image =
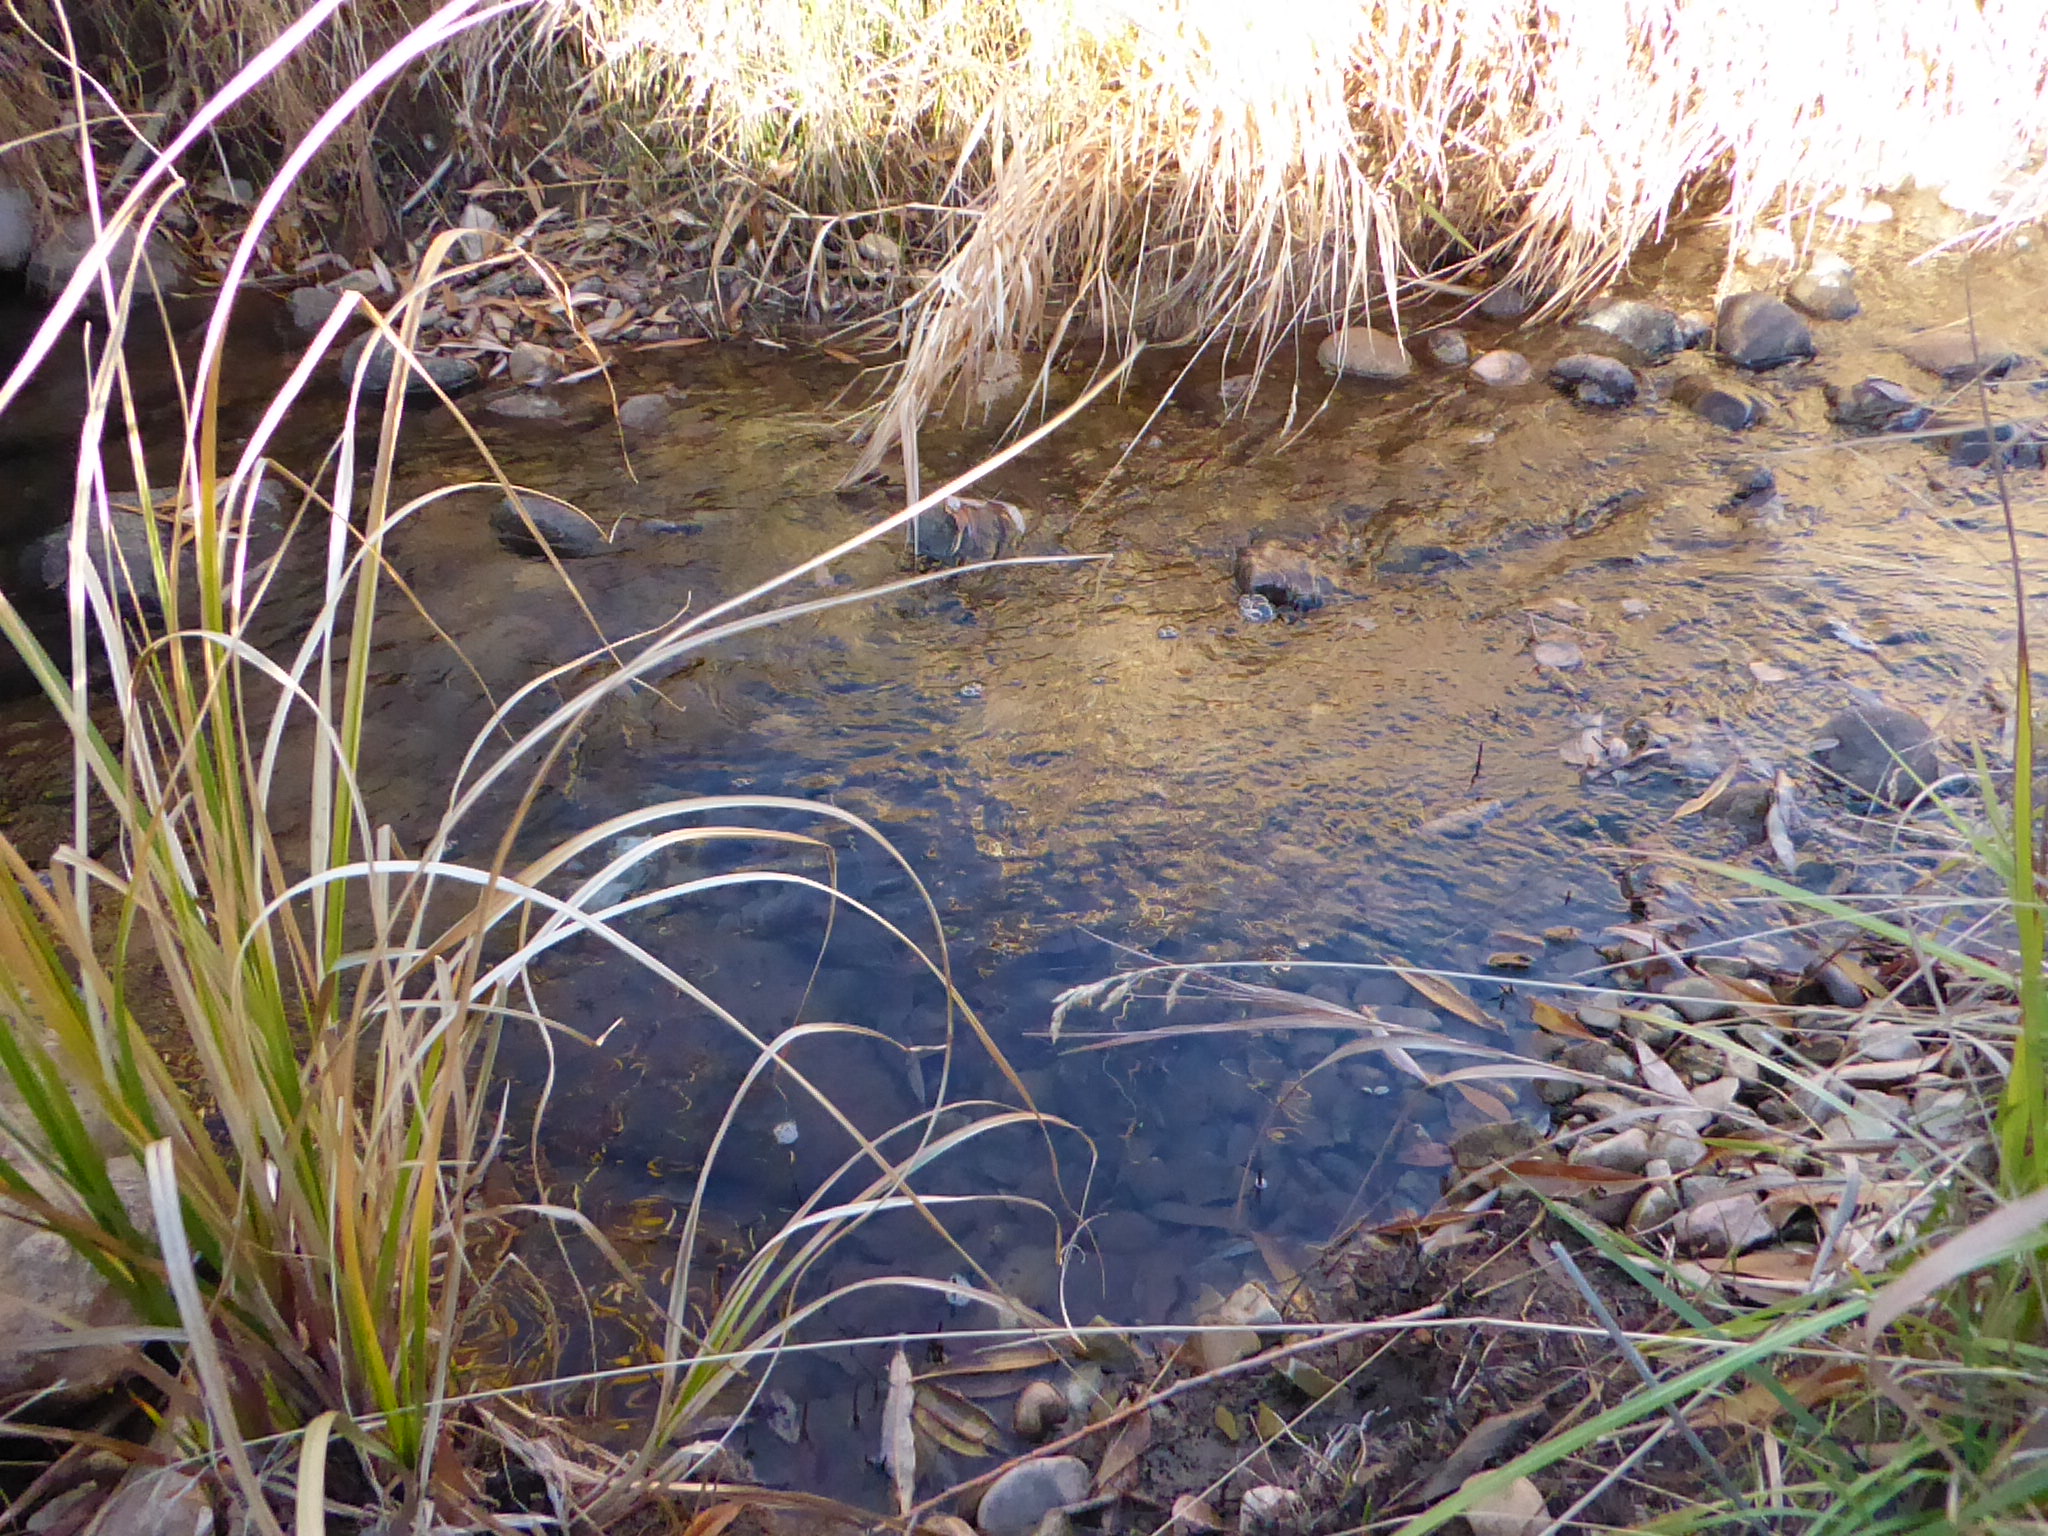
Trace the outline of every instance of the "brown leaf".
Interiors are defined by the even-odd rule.
[[[1616,1193],[1640,1187],[1649,1181],[1640,1176],[1625,1174],[1591,1165],[1575,1164],[1552,1158],[1530,1158],[1507,1163],[1504,1169],[1539,1194],[1567,1196],[1582,1193]]]
[[[1389,962],[1389,967],[1412,988],[1437,1006],[1473,1024],[1502,1030],[1505,1026],[1487,1016],[1473,999],[1448,980]]]
[[[915,1426],[931,1441],[958,1454],[969,1456],[985,1456],[993,1453],[1001,1444],[1001,1434],[993,1418],[985,1411],[959,1393],[925,1383],[917,1388],[913,1415]]]
[[[1139,1459],[1150,1446],[1152,1435],[1150,1411],[1139,1411],[1127,1421],[1104,1453],[1095,1481],[1095,1492],[1104,1495],[1115,1495],[1129,1492],[1136,1485]]]
[[[1433,1502],[1454,1490],[1473,1473],[1486,1467],[1501,1454],[1517,1435],[1548,1413],[1547,1405],[1540,1400],[1517,1409],[1488,1416],[1472,1429],[1449,1455],[1416,1497],[1422,1503]]]
[[[684,1536],[720,1536],[746,1508],[741,1502],[727,1501],[709,1507],[696,1514],[685,1529]]]
[[[1195,1495],[1183,1494],[1176,1497],[1172,1507],[1172,1521],[1180,1536],[1211,1536],[1224,1530],[1224,1526],[1211,1506]]]
[[[1455,1082],[1452,1084],[1471,1106],[1496,1123],[1504,1122],[1512,1118],[1512,1113],[1506,1104],[1497,1096],[1463,1082]]]
[[[1700,1428],[1757,1428],[1772,1422],[1785,1410],[1782,1403],[1764,1382],[1752,1382],[1737,1393],[1705,1406],[1688,1417],[1691,1423]],[[1803,1376],[1790,1379],[1779,1378],[1779,1384],[1788,1397],[1810,1409],[1862,1387],[1865,1377],[1862,1365],[1837,1362],[1819,1366]]]
[[[1538,1027],[1549,1033],[1570,1038],[1590,1040],[1599,1038],[1571,1014],[1546,1001],[1538,999],[1531,1002],[1532,1016]]]
[[[1712,804],[1731,786],[1740,770],[1741,764],[1739,759],[1727,766],[1706,789],[1679,807],[1670,818],[1674,822],[1699,813]]]
[[[1396,1155],[1396,1160],[1404,1166],[1418,1168],[1436,1168],[1450,1166],[1454,1160],[1449,1148],[1430,1139],[1425,1135],[1418,1134],[1403,1141]]]
[[[1489,954],[1486,963],[1490,968],[1523,970],[1529,969],[1534,963],[1533,955],[1518,951],[1501,951]]]
[[[1224,1404],[1217,1403],[1214,1413],[1214,1421],[1219,1432],[1232,1444],[1240,1443],[1243,1436],[1243,1428],[1236,1414]]]

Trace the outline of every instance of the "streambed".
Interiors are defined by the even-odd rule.
[[[1056,996],[1145,954],[1173,961],[1263,961],[1246,979],[1380,1009],[1392,1022],[1481,1036],[1388,971],[1325,968],[1392,961],[1459,972],[1487,1012],[1527,1030],[1526,980],[1583,980],[1602,966],[1602,931],[1634,916],[1617,849],[1661,845],[1700,857],[1771,858],[1726,821],[1671,815],[1739,757],[1758,778],[1787,767],[1806,792],[1802,879],[1823,881],[1882,848],[1882,836],[1827,805],[1801,756],[1856,690],[1922,714],[1952,742],[1997,739],[2013,644],[2003,527],[1988,476],[1919,441],[1848,435],[1830,422],[1821,384],[1879,375],[1940,398],[1892,349],[1910,333],[1965,313],[1963,260],[1906,265],[1910,226],[1849,241],[1863,315],[1815,328],[1820,358],[1749,380],[1772,406],[1762,426],[1731,434],[1666,398],[1593,412],[1540,382],[1564,336],[1461,321],[1473,343],[1527,351],[1538,382],[1498,391],[1425,361],[1403,382],[1329,384],[1311,353],[1279,360],[1240,419],[1222,405],[1235,365],[1167,356],[980,488],[1026,510],[1022,552],[1108,558],[982,573],[765,628],[605,709],[565,757],[526,834],[532,848],[666,797],[778,795],[824,800],[873,822],[937,902],[957,984],[1045,1112],[1072,1124],[1055,1183],[1043,1135],[1022,1127],[968,1144],[932,1187],[1020,1197],[964,1216],[959,1234],[1009,1292],[1042,1311],[1166,1323],[1361,1224],[1426,1210],[1443,1183],[1442,1143],[1476,1111],[1366,1056],[1291,1089],[1338,1041],[1334,1031],[1205,1035],[1096,1052],[1069,1048],[1084,1031],[1166,1023],[1158,1008],[1071,1017],[1061,1046],[1045,1038]],[[599,380],[563,387],[554,420],[470,416],[514,480],[620,524],[618,551],[569,565],[580,605],[548,567],[500,546],[485,495],[436,504],[394,541],[394,565],[434,623],[395,603],[381,630],[368,794],[412,847],[440,813],[451,767],[499,698],[607,636],[624,637],[773,575],[900,504],[901,484],[845,491],[844,404],[858,370],[821,352],[732,343],[624,356],[615,394],[670,393],[667,423],[622,445]],[[540,1162],[608,1230],[663,1232],[752,1056],[720,1026],[594,944],[576,943],[541,970],[542,1003],[599,1044],[512,1042],[505,1063],[531,1100],[549,1083]],[[941,1037],[943,990],[903,948],[808,890],[778,883],[650,909],[626,928],[764,1035],[799,1019],[842,1022],[925,1044]],[[714,1240],[734,1256],[801,1202],[849,1144],[801,1095],[770,1081],[743,1102],[713,1178]],[[776,1380],[807,1411],[795,1440],[751,1426],[742,1442],[763,1477],[883,1499],[883,1475],[866,1467],[883,1350],[793,1358]],[[2012,416],[2038,417],[2048,333],[2038,252],[1970,263],[1975,322],[2028,354],[1996,400]],[[870,1134],[916,1115],[933,1084],[894,1050],[828,1035],[796,1055]],[[1235,551],[1260,537],[1313,553],[1336,577],[1337,597],[1299,620],[1251,623],[1231,582]],[[939,1294],[868,1291],[831,1311],[817,1332],[846,1336],[989,1324],[988,1310]],[[857,1233],[816,1284],[910,1271],[945,1280],[960,1262],[893,1217]],[[871,843],[836,832],[838,883],[915,934],[930,931],[905,873]],[[1707,307],[1721,260],[1709,236],[1645,255],[1633,291],[1680,309]],[[477,472],[454,424],[424,416],[409,432],[407,495]],[[850,593],[902,574],[893,541],[843,561],[798,596]],[[957,427],[926,435],[928,481],[971,464],[991,434]],[[1619,773],[1583,771],[1586,733],[1662,745]],[[2013,473],[2024,554],[2041,552],[2041,471]],[[743,854],[671,853],[667,881],[739,868]],[[966,1050],[954,1095],[1008,1091]],[[4,728],[33,757],[37,717],[18,705]],[[320,395],[293,430],[309,443],[337,401]],[[817,827],[799,813],[732,812],[765,828]],[[1762,467],[1776,494],[1742,499]],[[1096,1218],[1065,1250],[1077,1208]],[[630,1419],[631,1389],[603,1404]]]

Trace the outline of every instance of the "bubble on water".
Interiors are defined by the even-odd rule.
[[[1277,614],[1274,605],[1265,595],[1257,593],[1247,593],[1240,597],[1238,605],[1240,615],[1249,623],[1260,624],[1275,621]]]
[[[949,1288],[945,1293],[945,1298],[949,1307],[955,1310],[960,1310],[975,1304],[977,1298],[971,1293],[974,1282],[972,1278],[963,1273],[956,1273],[949,1277]]]
[[[773,1126],[772,1135],[777,1144],[783,1146],[791,1146],[798,1141],[800,1133],[797,1124],[792,1120],[785,1120]]]

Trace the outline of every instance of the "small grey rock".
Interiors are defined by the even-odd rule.
[[[1498,349],[1483,354],[1471,363],[1470,374],[1482,384],[1496,388],[1510,388],[1525,385],[1533,379],[1533,371],[1526,357],[1512,350]]]
[[[1496,286],[1485,295],[1479,306],[1479,312],[1489,319],[1500,320],[1519,319],[1534,307],[1534,299],[1521,283],[1510,281]]]
[[[1823,387],[1833,421],[1852,430],[1866,432],[1916,430],[1928,420],[1932,412],[1900,385],[1882,378],[1869,377],[1847,387],[1830,383]]]
[[[1535,1128],[1521,1121],[1510,1120],[1499,1122],[1484,1122],[1468,1127],[1452,1138],[1450,1148],[1455,1165],[1460,1169],[1468,1172],[1500,1162],[1511,1161],[1535,1150],[1541,1143],[1542,1138]]]
[[[554,420],[564,418],[566,409],[562,402],[550,396],[532,391],[521,390],[495,397],[486,403],[484,409],[494,415],[514,420]]]
[[[1054,1428],[1067,1421],[1071,1409],[1065,1396],[1055,1384],[1045,1381],[1033,1381],[1020,1394],[1013,1413],[1013,1428],[1020,1438],[1033,1442],[1045,1440]]]
[[[1739,385],[1720,382],[1707,375],[1696,374],[1680,379],[1673,389],[1672,397],[1709,422],[1730,431],[1742,431],[1762,421],[1769,414],[1769,405],[1760,395]]]
[[[431,396],[436,383],[444,393],[455,394],[477,383],[482,372],[474,360],[426,351],[414,353],[414,362],[406,368],[404,391],[411,396]],[[380,333],[373,332],[358,338],[345,349],[338,364],[344,386],[353,386],[360,368],[363,391],[372,396],[383,395],[391,385],[396,357],[392,344]]]
[[[1592,353],[1578,353],[1561,359],[1550,368],[1548,377],[1553,386],[1574,396],[1581,404],[1601,408],[1614,408],[1631,404],[1636,398],[1638,386],[1634,372],[1621,360]]]
[[[1234,580],[1240,595],[1265,597],[1276,610],[1307,611],[1320,607],[1335,594],[1335,583],[1322,563],[1278,541],[1268,540],[1240,548],[1234,566]]]
[[[1777,1232],[1760,1197],[1743,1193],[1717,1199],[1680,1211],[1675,1219],[1674,1238],[1680,1250],[1700,1256],[1726,1256],[1738,1254],[1773,1238]]]
[[[1939,752],[1933,730],[1911,712],[1887,706],[1854,706],[1836,713],[1822,727],[1828,742],[1815,753],[1817,762],[1838,780],[1870,800],[1893,804],[1909,800],[1939,775]]]
[[[1952,384],[2004,377],[2022,360],[2020,352],[1996,339],[1979,335],[1973,340],[1968,328],[1951,328],[1921,333],[1902,342],[1898,349],[1908,361]]]
[[[1751,292],[1730,295],[1719,306],[1716,325],[1716,346],[1721,355],[1738,366],[1755,372],[1814,356],[1815,348],[1806,322],[1784,302],[1768,294]]]
[[[1471,356],[1469,343],[1462,332],[1452,327],[1427,332],[1422,339],[1433,361],[1440,366],[1451,368],[1466,366]]]
[[[1087,1464],[1074,1456],[1029,1459],[1012,1467],[987,1488],[977,1512],[977,1525],[984,1536],[1032,1536],[1045,1514],[1079,1502],[1087,1497],[1093,1480]]]
[[[1651,1157],[1667,1163],[1671,1171],[1686,1171],[1702,1163],[1708,1155],[1708,1149],[1704,1141],[1692,1131],[1681,1128],[1660,1129],[1651,1135],[1649,1145]]]
[[[1570,1162],[1576,1165],[1599,1167],[1630,1174],[1640,1174],[1652,1155],[1649,1133],[1642,1126],[1631,1126],[1601,1141],[1583,1143],[1572,1151]]]
[[[1714,321],[1712,316],[1700,312],[1688,311],[1677,314],[1676,321],[1683,350],[1694,350],[1706,346],[1713,334]]]
[[[1260,1485],[1246,1491],[1240,1503],[1240,1525],[1243,1536],[1296,1536],[1308,1523],[1309,1511],[1301,1495],[1293,1490],[1275,1485]]]
[[[655,431],[667,424],[672,411],[671,403],[665,395],[657,393],[644,393],[629,397],[619,405],[618,418],[620,426],[628,431],[642,433]]]
[[[1643,1191],[1634,1204],[1627,1219],[1627,1228],[1632,1234],[1640,1235],[1662,1226],[1677,1214],[1679,1207],[1677,1196],[1666,1186],[1659,1184]]]
[[[1645,362],[1655,362],[1685,349],[1684,336],[1677,315],[1670,310],[1641,300],[1613,299],[1600,304],[1580,318],[1577,325],[1609,336]]]
[[[162,606],[152,561],[148,524],[141,513],[111,508],[104,523],[94,514],[89,516],[85,554],[118,604],[136,604],[153,613]],[[68,522],[24,546],[17,561],[23,587],[53,593],[65,592],[69,579],[72,522]]]
[[[1238,602],[1238,611],[1245,621],[1254,624],[1274,623],[1278,616],[1275,606],[1269,598],[1260,593],[1248,593],[1240,596]]]
[[[1990,463],[1996,458],[2012,468],[2040,469],[2048,460],[2048,441],[2043,441],[2044,426],[2039,423],[1998,422],[1988,432],[1981,424],[1965,425],[1933,440],[1948,453],[1951,464],[1974,469]],[[1938,429],[1943,423],[1932,422],[1929,429]]]
[[[1873,1024],[1859,1027],[1850,1033],[1854,1051],[1864,1060],[1875,1062],[1895,1062],[1912,1059],[1922,1054],[1920,1042],[1912,1029],[1899,1025]]]
[[[1406,376],[1413,368],[1408,354],[1397,339],[1368,327],[1350,327],[1332,333],[1318,346],[1317,362],[1326,371],[1336,375],[1391,380]]]
[[[1766,782],[1733,783],[1704,808],[1704,814],[1727,821],[1752,842],[1761,842],[1766,836],[1768,815],[1776,799],[1774,787]]]
[[[1834,322],[1847,321],[1862,311],[1850,274],[1846,270],[1838,268],[1826,271],[1810,270],[1796,278],[1789,287],[1787,297],[1791,305],[1812,318]]]
[[[289,297],[288,304],[291,318],[296,328],[307,333],[317,331],[343,302],[344,296],[340,291],[324,286],[315,285],[295,289]]]
[[[1703,976],[1685,976],[1665,983],[1660,990],[1662,995],[1687,1020],[1694,1023],[1702,1023],[1735,1017],[1741,1011],[1714,980]]]
[[[490,527],[509,551],[527,558],[540,558],[550,549],[560,559],[586,558],[606,553],[616,548],[592,521],[562,501],[534,493],[519,493],[516,500],[508,496],[492,514]]]
[[[531,386],[545,384],[560,376],[562,371],[558,354],[551,348],[529,341],[522,341],[512,348],[507,359],[507,377],[514,383]]]
[[[1633,1083],[1637,1080],[1638,1070],[1634,1061],[1624,1052],[1602,1041],[1575,1041],[1561,1053],[1560,1062],[1575,1071],[1616,1081]]]
[[[911,525],[911,543],[918,564],[926,566],[963,565],[995,559],[1007,554],[1023,531],[1022,512],[1010,503],[992,499],[955,496],[921,513]]]

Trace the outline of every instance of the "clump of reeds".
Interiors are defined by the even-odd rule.
[[[908,353],[869,450],[870,465],[936,405],[988,405],[1019,356],[1077,337],[1224,338],[1263,363],[1296,326],[1398,318],[1402,295],[1445,283],[1464,292],[1510,277],[1557,305],[1610,280],[1693,194],[1708,186],[1739,234],[1769,216],[1800,232],[1837,193],[1948,179],[1957,165],[2013,172],[2040,146],[2048,38],[2028,5],[1966,0],[1839,0],[1791,9],[1768,0],[1623,0],[1623,4],[1332,0],[1280,6],[1241,0],[1139,0],[1108,6],[1073,0],[883,0],[570,0],[606,82],[720,171],[737,170],[770,195],[836,218],[880,220],[919,233],[926,279],[908,304]],[[2025,218],[2048,191],[2037,178],[2007,212]]]

